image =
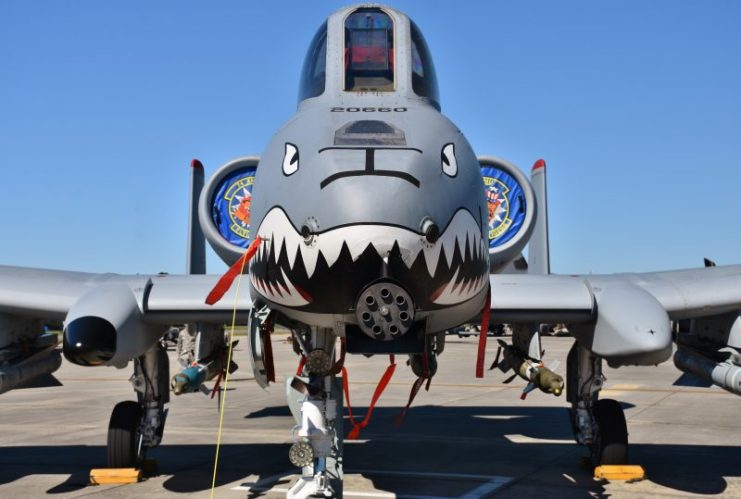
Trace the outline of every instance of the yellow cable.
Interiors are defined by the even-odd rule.
[[[217,440],[214,464],[211,488],[210,497],[212,499],[214,498],[219,455],[223,423],[223,419],[226,402],[227,389],[233,346],[233,339],[236,323],[236,319],[238,307],[238,302],[240,286],[244,268],[247,259],[243,258],[242,264],[236,286],[232,320],[229,336],[229,344],[228,353],[223,382],[223,398],[221,402]]]

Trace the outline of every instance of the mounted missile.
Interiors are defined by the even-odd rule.
[[[673,358],[675,366],[682,371],[692,374],[705,381],[711,383],[737,395],[741,395],[741,365],[738,364],[741,360],[738,355],[732,355],[726,360],[722,362],[717,362],[706,357],[693,349],[685,347],[679,347],[675,353]]]
[[[170,385],[172,390],[175,395],[180,395],[184,393],[194,392],[200,390],[206,377],[206,366],[200,365],[195,365],[184,369],[172,377]]]
[[[0,356],[0,394],[11,390],[44,374],[51,374],[61,366],[61,356],[57,348],[57,334],[40,334],[33,342],[31,348],[33,353],[20,355],[22,348],[6,347]],[[7,355],[12,355],[13,359],[7,359]]]
[[[492,367],[498,367],[502,372],[506,372],[511,369],[516,373],[504,383],[510,382],[515,376],[519,376],[544,392],[560,396],[563,390],[564,384],[563,377],[559,375],[547,367],[541,362],[534,361],[518,352],[513,346],[507,344],[503,341],[499,339],[500,349],[503,358],[501,362],[498,361],[499,357],[498,352],[497,359]]]
[[[211,391],[203,385],[204,382],[212,379],[225,372],[225,367],[228,360],[228,345],[225,344],[205,359],[195,362],[191,365],[186,367],[172,377],[170,383],[170,387],[175,395],[199,391],[207,394]],[[229,374],[231,374],[239,368],[232,360],[229,365]],[[233,342],[232,347],[234,349],[239,340]]]

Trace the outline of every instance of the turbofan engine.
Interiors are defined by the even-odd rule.
[[[513,164],[503,159],[492,157],[478,157],[481,168],[481,174],[487,199],[488,215],[488,231],[490,271],[497,272],[519,256],[530,238],[534,229],[538,207],[533,189],[526,176]]]
[[[259,157],[242,157],[230,161],[219,168],[209,179],[200,196],[198,211],[200,225],[206,238],[213,249],[227,265],[231,265],[242,255],[252,239],[250,222],[252,191]]]
[[[165,326],[148,324],[143,319],[140,303],[152,283],[149,279],[136,282],[118,282],[103,283],[81,296],[68,312],[65,322],[63,344],[63,351],[66,358],[73,363],[81,365],[114,365],[118,367],[124,367],[130,359],[140,356],[148,349],[164,334]]]

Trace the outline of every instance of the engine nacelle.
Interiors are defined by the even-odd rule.
[[[493,157],[478,157],[481,168],[481,173],[484,184],[488,207],[488,227],[490,272],[497,272],[519,256],[530,238],[534,229],[538,207],[533,189],[528,179],[515,165],[505,160]]]
[[[250,218],[252,191],[259,157],[244,157],[232,160],[219,168],[209,179],[200,196],[198,211],[200,225],[206,238],[213,249],[227,265],[232,265],[245,251],[251,240]]]
[[[66,358],[73,363],[81,365],[114,365],[118,367],[124,367],[130,359],[140,356],[148,349],[164,334],[166,327],[161,325],[152,325],[144,322],[140,303],[147,290],[152,285],[149,279],[131,283],[121,282],[102,283],[80,297],[69,311],[65,320],[63,351]]]

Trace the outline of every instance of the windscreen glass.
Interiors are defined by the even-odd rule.
[[[394,91],[394,46],[393,23],[390,17],[379,9],[373,8],[363,8],[355,11],[349,15],[345,22],[345,91]]]
[[[434,66],[426,43],[419,29],[414,23],[410,21],[412,48],[412,82],[413,90],[417,95],[430,98],[436,105],[439,109],[439,101],[438,86]]]

